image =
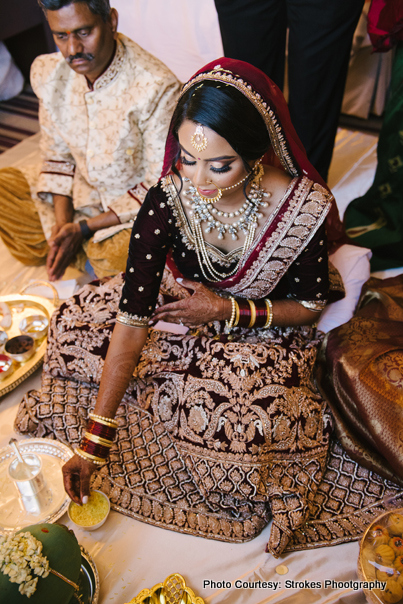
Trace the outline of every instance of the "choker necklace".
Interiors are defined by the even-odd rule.
[[[241,259],[252,244],[259,219],[263,217],[259,206],[268,207],[268,203],[263,199],[271,196],[260,187],[264,170],[262,165],[255,166],[253,179],[251,183],[251,190],[244,204],[237,210],[233,212],[224,212],[214,208],[212,199],[204,198],[192,183],[184,194],[191,198],[187,205],[191,206],[192,210],[190,219],[193,232],[195,237],[196,251],[201,269],[204,276],[207,280],[216,282],[231,276],[237,272]],[[202,223],[207,223],[204,232],[208,233],[217,228],[219,239],[224,239],[226,234],[230,234],[233,240],[238,239],[239,229],[245,234],[245,240],[240,258],[235,267],[230,273],[222,274],[213,267],[209,258],[203,233]],[[221,216],[225,218],[238,218],[233,223],[224,223],[219,220]],[[227,189],[234,188],[243,182],[242,181]],[[210,276],[204,270],[203,265],[207,267]],[[189,178],[184,178],[184,182],[190,182]]]

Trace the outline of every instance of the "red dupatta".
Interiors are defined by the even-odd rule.
[[[329,251],[333,251],[346,241],[344,229],[340,219],[335,201],[329,189],[323,179],[309,161],[303,146],[292,124],[287,104],[281,91],[263,72],[246,62],[223,57],[208,64],[196,73],[182,88],[181,97],[191,86],[210,80],[232,86],[245,95],[258,111],[267,127],[271,142],[271,147],[263,159],[263,163],[281,168],[291,176],[306,176],[319,185],[331,200],[331,206],[326,218],[326,228],[329,247]],[[173,133],[174,124],[172,120],[166,143],[162,177],[168,174],[179,150],[179,144]],[[240,267],[239,271],[231,281],[231,285],[243,278],[244,268]],[[178,270],[169,256],[167,262],[174,275],[178,277]],[[230,284],[226,280],[214,286],[221,288]]]
[[[392,46],[403,40],[403,0],[372,0],[368,15],[368,32],[375,51],[384,52],[390,50]]]

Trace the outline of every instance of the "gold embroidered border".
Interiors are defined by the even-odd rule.
[[[327,300],[321,301],[310,301],[300,300],[294,297],[295,296],[290,296],[290,297],[303,306],[308,309],[316,312],[320,312],[323,311],[327,303]]]
[[[118,311],[116,321],[124,325],[136,327],[148,327],[148,322],[149,324],[150,317],[140,317],[136,315],[133,315],[127,312]]]
[[[94,83],[94,90],[100,89],[106,86],[112,82],[121,70],[126,56],[126,50],[123,44],[119,38],[117,40],[117,45],[115,55],[109,67]]]
[[[73,177],[75,173],[75,164],[71,162],[49,160],[45,160],[42,166],[41,173],[59,174]]]
[[[290,201],[288,210],[284,214],[275,230],[260,251],[258,257],[254,262],[244,278],[236,285],[227,289],[230,293],[244,297],[259,298],[269,294],[286,272],[295,259],[306,247],[324,221],[331,206],[331,196],[326,189],[315,183],[306,177],[303,177]]]

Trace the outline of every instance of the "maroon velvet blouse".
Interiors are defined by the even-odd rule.
[[[214,290],[214,285],[203,277],[196,253],[187,237],[177,213],[160,182],[149,191],[134,224],[131,236],[125,280],[119,307],[120,311],[130,319],[145,324],[155,308],[167,255],[170,250],[176,266],[185,278],[203,283]],[[294,260],[287,271],[270,294],[270,299],[281,299],[291,297],[309,307],[309,302],[313,306],[319,302],[327,302],[329,286],[328,261],[325,224],[322,224],[304,249]],[[223,273],[234,268],[237,258],[226,266],[211,257],[214,268]]]

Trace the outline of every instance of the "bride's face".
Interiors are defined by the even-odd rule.
[[[248,174],[241,158],[234,150],[225,139],[209,128],[203,126],[200,137],[205,144],[205,149],[198,151],[194,144],[194,135],[200,133],[200,128],[196,133],[197,123],[185,119],[178,131],[178,136],[181,152],[180,159],[182,176],[187,177],[204,197],[215,197],[218,192],[218,188],[222,189],[234,185]],[[235,190],[223,192],[223,197],[231,194]]]

